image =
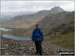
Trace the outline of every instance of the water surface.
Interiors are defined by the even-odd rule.
[[[16,40],[31,40],[31,38],[29,37],[17,36],[10,35],[6,34],[4,34],[3,37]]]
[[[15,40],[31,40],[31,38],[30,37],[18,36],[11,35],[7,34],[3,34],[3,37],[6,38],[12,39]],[[13,29],[4,28],[0,28],[0,30],[5,31],[11,31]]]

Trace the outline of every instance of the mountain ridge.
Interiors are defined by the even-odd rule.
[[[63,9],[60,8],[60,7],[55,7],[55,8],[52,8],[52,10],[43,10],[33,14],[30,14],[30,15],[22,15],[22,16],[17,16],[13,18],[13,20],[11,20],[8,22],[4,24],[2,24],[2,27],[6,27],[6,28],[27,28],[27,27],[30,27],[32,26],[43,19],[46,15],[48,15],[48,14],[52,14],[52,11],[56,11],[56,12],[53,12],[53,15],[54,13],[60,13],[61,12],[64,11]],[[59,11],[60,9],[61,11]],[[25,27],[25,25],[27,26]],[[56,8],[56,9],[55,8]],[[57,8],[58,8],[58,9]],[[57,10],[56,10],[57,9]]]
[[[74,12],[62,12],[60,13],[54,14],[50,14],[45,17],[45,18],[38,22],[38,24],[41,26],[39,27],[43,29],[41,30],[43,30],[45,35],[48,34],[51,30],[52,29],[57,26],[63,24],[67,24],[71,22],[72,21],[74,21]],[[33,25],[32,27],[28,29],[28,31],[24,34],[29,35],[31,36],[32,31],[35,29]]]

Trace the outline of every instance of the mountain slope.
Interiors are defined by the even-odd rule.
[[[74,12],[60,12],[62,13],[50,14],[45,17],[45,18],[38,22],[38,23],[40,26],[40,28],[42,28],[44,32],[45,35],[49,33],[49,31],[53,29],[55,27],[62,24],[67,24],[73,21],[74,21]],[[28,29],[28,30],[25,34],[29,36],[29,34],[30,36],[33,30],[34,30],[34,26]]]
[[[20,15],[13,18],[11,18],[13,19],[8,22],[3,24],[2,23],[2,27],[13,28],[26,28],[30,27],[43,19],[46,15],[51,14],[59,13],[65,11],[61,8],[59,7],[55,7],[50,10],[46,10],[40,11],[34,14],[26,15]]]
[[[53,14],[47,16],[41,21],[39,23],[40,27],[44,30],[45,33],[47,33],[53,28],[57,26],[62,24],[62,23],[66,24],[72,21],[74,21],[74,12],[62,12],[60,13],[55,14],[51,15]]]
[[[37,22],[37,21],[41,20],[44,16],[34,15],[24,15],[20,16],[17,16],[13,18],[11,18],[13,19],[3,24],[2,23],[2,27],[13,28],[26,28],[31,26]],[[39,19],[38,20],[38,18],[39,18]]]
[[[73,51],[74,47],[74,22],[73,21],[67,24],[62,24],[54,28],[46,35],[47,37],[46,38],[47,40],[45,41],[48,41],[61,46],[67,48],[72,49]]]

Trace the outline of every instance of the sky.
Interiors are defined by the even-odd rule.
[[[14,13],[19,12],[28,12],[26,11],[31,12],[36,12],[42,10],[49,10],[54,7],[59,6],[65,10],[66,11],[74,11],[74,1],[1,1],[1,13],[4,14]]]

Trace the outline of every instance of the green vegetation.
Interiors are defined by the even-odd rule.
[[[51,30],[53,31],[51,31],[46,35],[49,37],[51,37],[45,41],[50,41],[52,43],[59,45],[63,47],[68,48],[73,50],[74,48],[74,22],[70,22],[69,24],[63,24],[56,27]]]
[[[67,34],[66,34],[60,37],[55,37],[51,39],[51,38],[46,41],[49,41],[53,43],[61,46],[66,48],[73,49],[74,49],[74,32],[72,32]]]
[[[24,32],[23,32],[19,30],[20,31],[12,31],[8,34],[11,34],[17,36],[24,36]]]
[[[5,32],[3,33],[6,34],[17,36],[27,36],[25,34],[26,30],[23,28],[18,29],[17,27],[17,29]]]
[[[51,30],[47,35],[63,35],[67,33],[75,31],[74,30],[74,22],[71,22],[67,24],[63,24],[59,25]]]

